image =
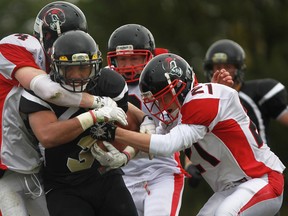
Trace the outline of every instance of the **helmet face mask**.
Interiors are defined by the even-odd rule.
[[[158,119],[168,125],[169,124],[175,121],[178,117],[179,112],[181,108],[181,105],[178,99],[178,95],[185,89],[186,85],[186,83],[181,83],[181,87],[176,94],[175,89],[175,87],[180,84],[178,84],[179,80],[175,79],[172,83],[169,84],[163,89],[157,93],[153,95],[151,91],[143,93],[142,94],[142,99],[145,106],[150,113]]]
[[[111,35],[108,42],[108,49],[107,58],[108,66],[113,69],[119,73],[125,78],[126,82],[131,83],[138,82],[140,74],[146,64],[150,61],[153,56],[153,53],[155,49],[155,44],[154,37],[148,29],[143,26],[136,24],[128,24],[120,27],[115,30]],[[120,58],[128,58],[127,63],[129,59],[131,59],[143,56],[143,61],[137,64],[129,63],[121,66],[118,62]]]
[[[184,101],[187,94],[196,83],[195,75],[192,69],[189,65],[184,59],[177,55],[170,53],[166,54],[162,54],[155,57],[147,64],[141,74],[139,86],[141,91],[144,104],[151,114],[166,124],[170,124],[178,118],[178,114]]]
[[[133,46],[131,44],[132,49],[130,50],[126,50],[128,49],[123,50],[120,48],[124,46],[117,47],[117,51],[113,52],[108,52],[108,58],[107,56],[108,64],[108,65],[124,77],[127,82],[134,82],[138,81],[141,73],[146,64],[150,61],[152,57],[152,53],[150,51],[146,50],[133,50]]]
[[[85,15],[83,13],[77,6],[71,3],[62,1],[55,1],[57,2],[52,2],[43,7],[38,14],[35,21],[33,34],[40,42],[49,57],[51,53],[51,48],[55,40],[63,33],[70,30],[81,30],[87,32],[88,29]]]
[[[87,33],[77,30],[79,31],[70,31],[65,33],[56,40],[53,46],[52,51],[52,74],[54,81],[58,82],[61,86],[67,90],[74,92],[83,92],[85,89],[89,81],[95,79],[101,67],[102,60],[101,56],[101,52],[99,51],[98,46],[92,37]]]

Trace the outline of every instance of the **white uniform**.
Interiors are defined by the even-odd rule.
[[[45,54],[39,42],[35,37],[25,34],[14,34],[3,38],[0,42],[0,81],[1,121],[1,143],[0,168],[2,172],[6,170],[3,177],[0,180],[1,193],[0,198],[0,206],[3,216],[9,215],[10,216],[28,216],[49,215],[46,206],[46,202],[45,198],[38,174],[42,164],[41,156],[39,152],[38,143],[34,136],[27,130],[19,113],[19,102],[23,88],[19,87],[19,83],[14,76],[14,72],[18,69],[24,66],[29,66],[39,69],[46,70],[45,64]]]
[[[188,148],[191,148],[191,161],[198,167],[203,177],[211,187],[215,193],[208,201],[200,211],[197,216],[212,215],[218,216],[233,215],[265,215],[270,216],[276,214],[282,205],[284,183],[283,174],[285,167],[279,159],[261,139],[257,131],[255,126],[248,117],[241,104],[237,92],[231,88],[218,84],[200,84],[193,89],[187,96],[181,109],[181,114],[179,118],[179,124],[171,130],[169,134],[163,136],[157,135],[152,135],[150,146],[150,153],[157,155],[169,155],[174,152]],[[167,145],[166,140],[171,142]]]
[[[130,192],[136,205],[139,216],[171,216],[175,216],[179,214],[184,186],[184,176],[179,157],[179,153],[173,154],[172,156],[166,157],[157,156],[150,160],[148,154],[141,152],[139,152],[126,166],[122,168],[125,174],[123,177],[126,185]],[[149,114],[142,102],[140,94],[140,90],[138,85],[128,85],[129,91],[129,101],[131,102],[146,113]]]

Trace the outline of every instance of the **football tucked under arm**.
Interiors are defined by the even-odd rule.
[[[120,125],[115,126],[113,122],[107,122],[92,126],[90,130],[91,137],[93,137],[98,142],[91,147],[91,152],[95,159],[100,162],[101,165],[106,167],[106,170],[115,169],[125,165],[138,153],[138,150],[125,144],[114,141],[115,132],[116,126],[122,127],[126,129],[135,131],[139,131],[139,127],[142,122],[137,120],[136,116],[129,112],[127,112],[127,117],[128,125],[124,126]],[[109,140],[109,142],[99,140],[103,138],[105,140]]]
[[[91,149],[91,153],[93,156],[101,165],[106,167],[106,171],[113,169],[115,169],[126,165],[129,161],[131,159],[136,155],[136,151],[133,147],[127,146],[121,151],[119,147],[119,150],[112,144],[106,141],[101,142],[97,141],[97,143],[92,146]]]

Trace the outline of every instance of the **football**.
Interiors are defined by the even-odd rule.
[[[127,145],[114,141],[112,142],[108,142],[112,144],[113,144],[114,147],[121,152],[125,149]],[[97,145],[103,150],[107,152],[107,150],[103,143],[103,141],[97,141]]]

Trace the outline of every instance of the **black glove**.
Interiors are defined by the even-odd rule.
[[[190,164],[186,169],[186,171],[192,176],[187,179],[188,181],[189,186],[193,188],[196,188],[199,184],[202,179],[202,176],[200,172],[197,167],[192,164]]]
[[[101,140],[111,142],[109,141],[114,141],[115,137],[115,133],[117,126],[112,122],[104,122],[100,123],[97,123],[90,128],[90,134],[93,139],[97,140]]]

